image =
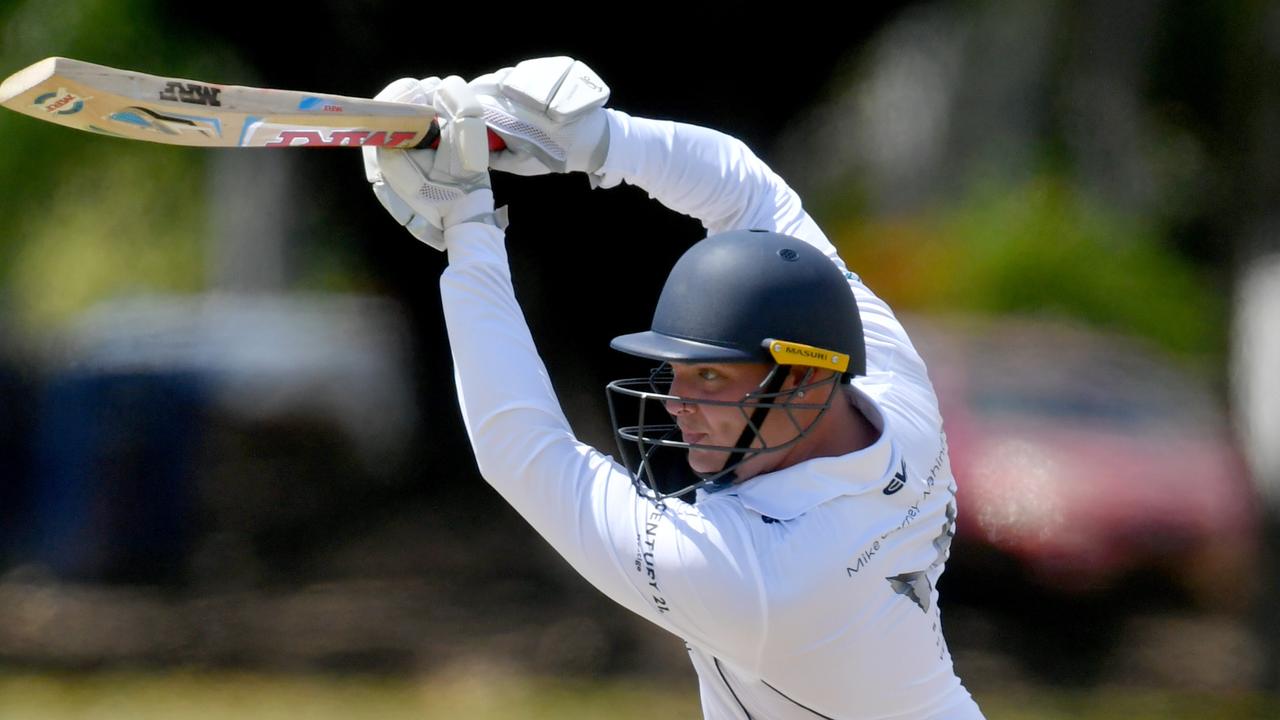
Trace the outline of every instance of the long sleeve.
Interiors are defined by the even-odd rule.
[[[844,269],[834,247],[804,210],[797,194],[741,141],[717,131],[683,123],[635,118],[617,110],[608,110],[611,143],[606,160],[599,173],[601,187],[612,187],[624,181],[642,188],[668,208],[700,220],[710,234],[736,229],[765,229],[798,237],[820,249]]]
[[[759,626],[762,616],[758,571],[741,559],[752,557],[748,532],[732,516],[711,517],[697,508],[655,505],[637,492],[629,472],[608,457],[576,439],[566,421],[514,295],[501,230],[472,222],[446,231],[449,265],[441,279],[441,291],[463,417],[482,475],[581,574],[612,599],[669,630],[738,658],[755,653],[754,639],[743,640],[739,628]]]

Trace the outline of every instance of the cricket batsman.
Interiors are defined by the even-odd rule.
[[[366,174],[379,200],[415,237],[448,254],[440,285],[464,421],[482,474],[575,569],[612,599],[685,640],[699,680],[704,717],[717,719],[975,720],[983,715],[955,674],[942,630],[937,588],[956,525],[955,485],[935,395],[923,363],[891,309],[850,272],[793,191],[741,142],[718,132],[686,124],[637,118],[605,107],[609,87],[585,64],[563,57],[532,59],[464,83],[457,77],[398,80],[377,98],[433,105],[443,119],[438,150],[365,149]],[[624,463],[574,438],[514,295],[504,241],[505,213],[495,209],[488,173],[465,161],[486,126],[503,138],[507,148],[488,157],[490,168],[525,175],[582,171],[597,186],[637,185],[670,209],[700,219],[709,234],[678,259],[661,292],[650,329],[617,336],[611,346],[657,364],[650,377],[610,383],[609,396]],[[658,460],[663,454],[679,454],[677,473]]]

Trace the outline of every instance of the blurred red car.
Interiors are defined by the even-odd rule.
[[[953,559],[984,556],[984,549],[1013,559],[1037,585],[1069,593],[1103,592],[1134,573],[1163,572],[1203,605],[1239,607],[1247,602],[1259,531],[1254,489],[1223,412],[1206,384],[1133,340],[1067,325],[1027,320],[935,320],[909,316],[903,320],[928,366],[939,396],[959,490],[960,516]]]

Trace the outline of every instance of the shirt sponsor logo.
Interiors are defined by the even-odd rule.
[[[847,576],[852,578],[864,568],[868,566],[885,545],[881,542],[898,532],[910,526],[923,514],[922,505],[932,496],[940,473],[946,465],[947,447],[945,433],[939,433],[940,448],[928,475],[925,479],[923,492],[905,512],[901,523],[884,533],[870,545],[865,547],[855,557],[851,566],[846,567]],[[948,486],[946,490],[954,496],[954,487]]]
[[[857,558],[854,565],[846,568],[847,575],[851,577],[857,573],[871,562],[872,558],[879,553],[882,547],[880,539],[876,539],[872,545],[862,551]]]
[[[895,474],[888,484],[883,488],[883,494],[888,495],[892,495],[898,492],[905,486],[907,479],[907,469],[905,461],[903,459],[900,472]]]
[[[655,562],[655,551],[658,528],[663,515],[660,510],[651,510],[645,521],[645,533],[642,539],[637,533],[637,547],[636,570],[647,576],[651,597],[651,601],[658,613],[665,613],[671,610],[658,584]]]

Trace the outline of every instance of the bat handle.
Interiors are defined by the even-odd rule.
[[[438,122],[433,119],[426,135],[423,140],[416,145],[414,149],[437,149],[440,141],[440,131]],[[506,149],[505,141],[492,130],[487,130],[489,151],[494,152]]]

